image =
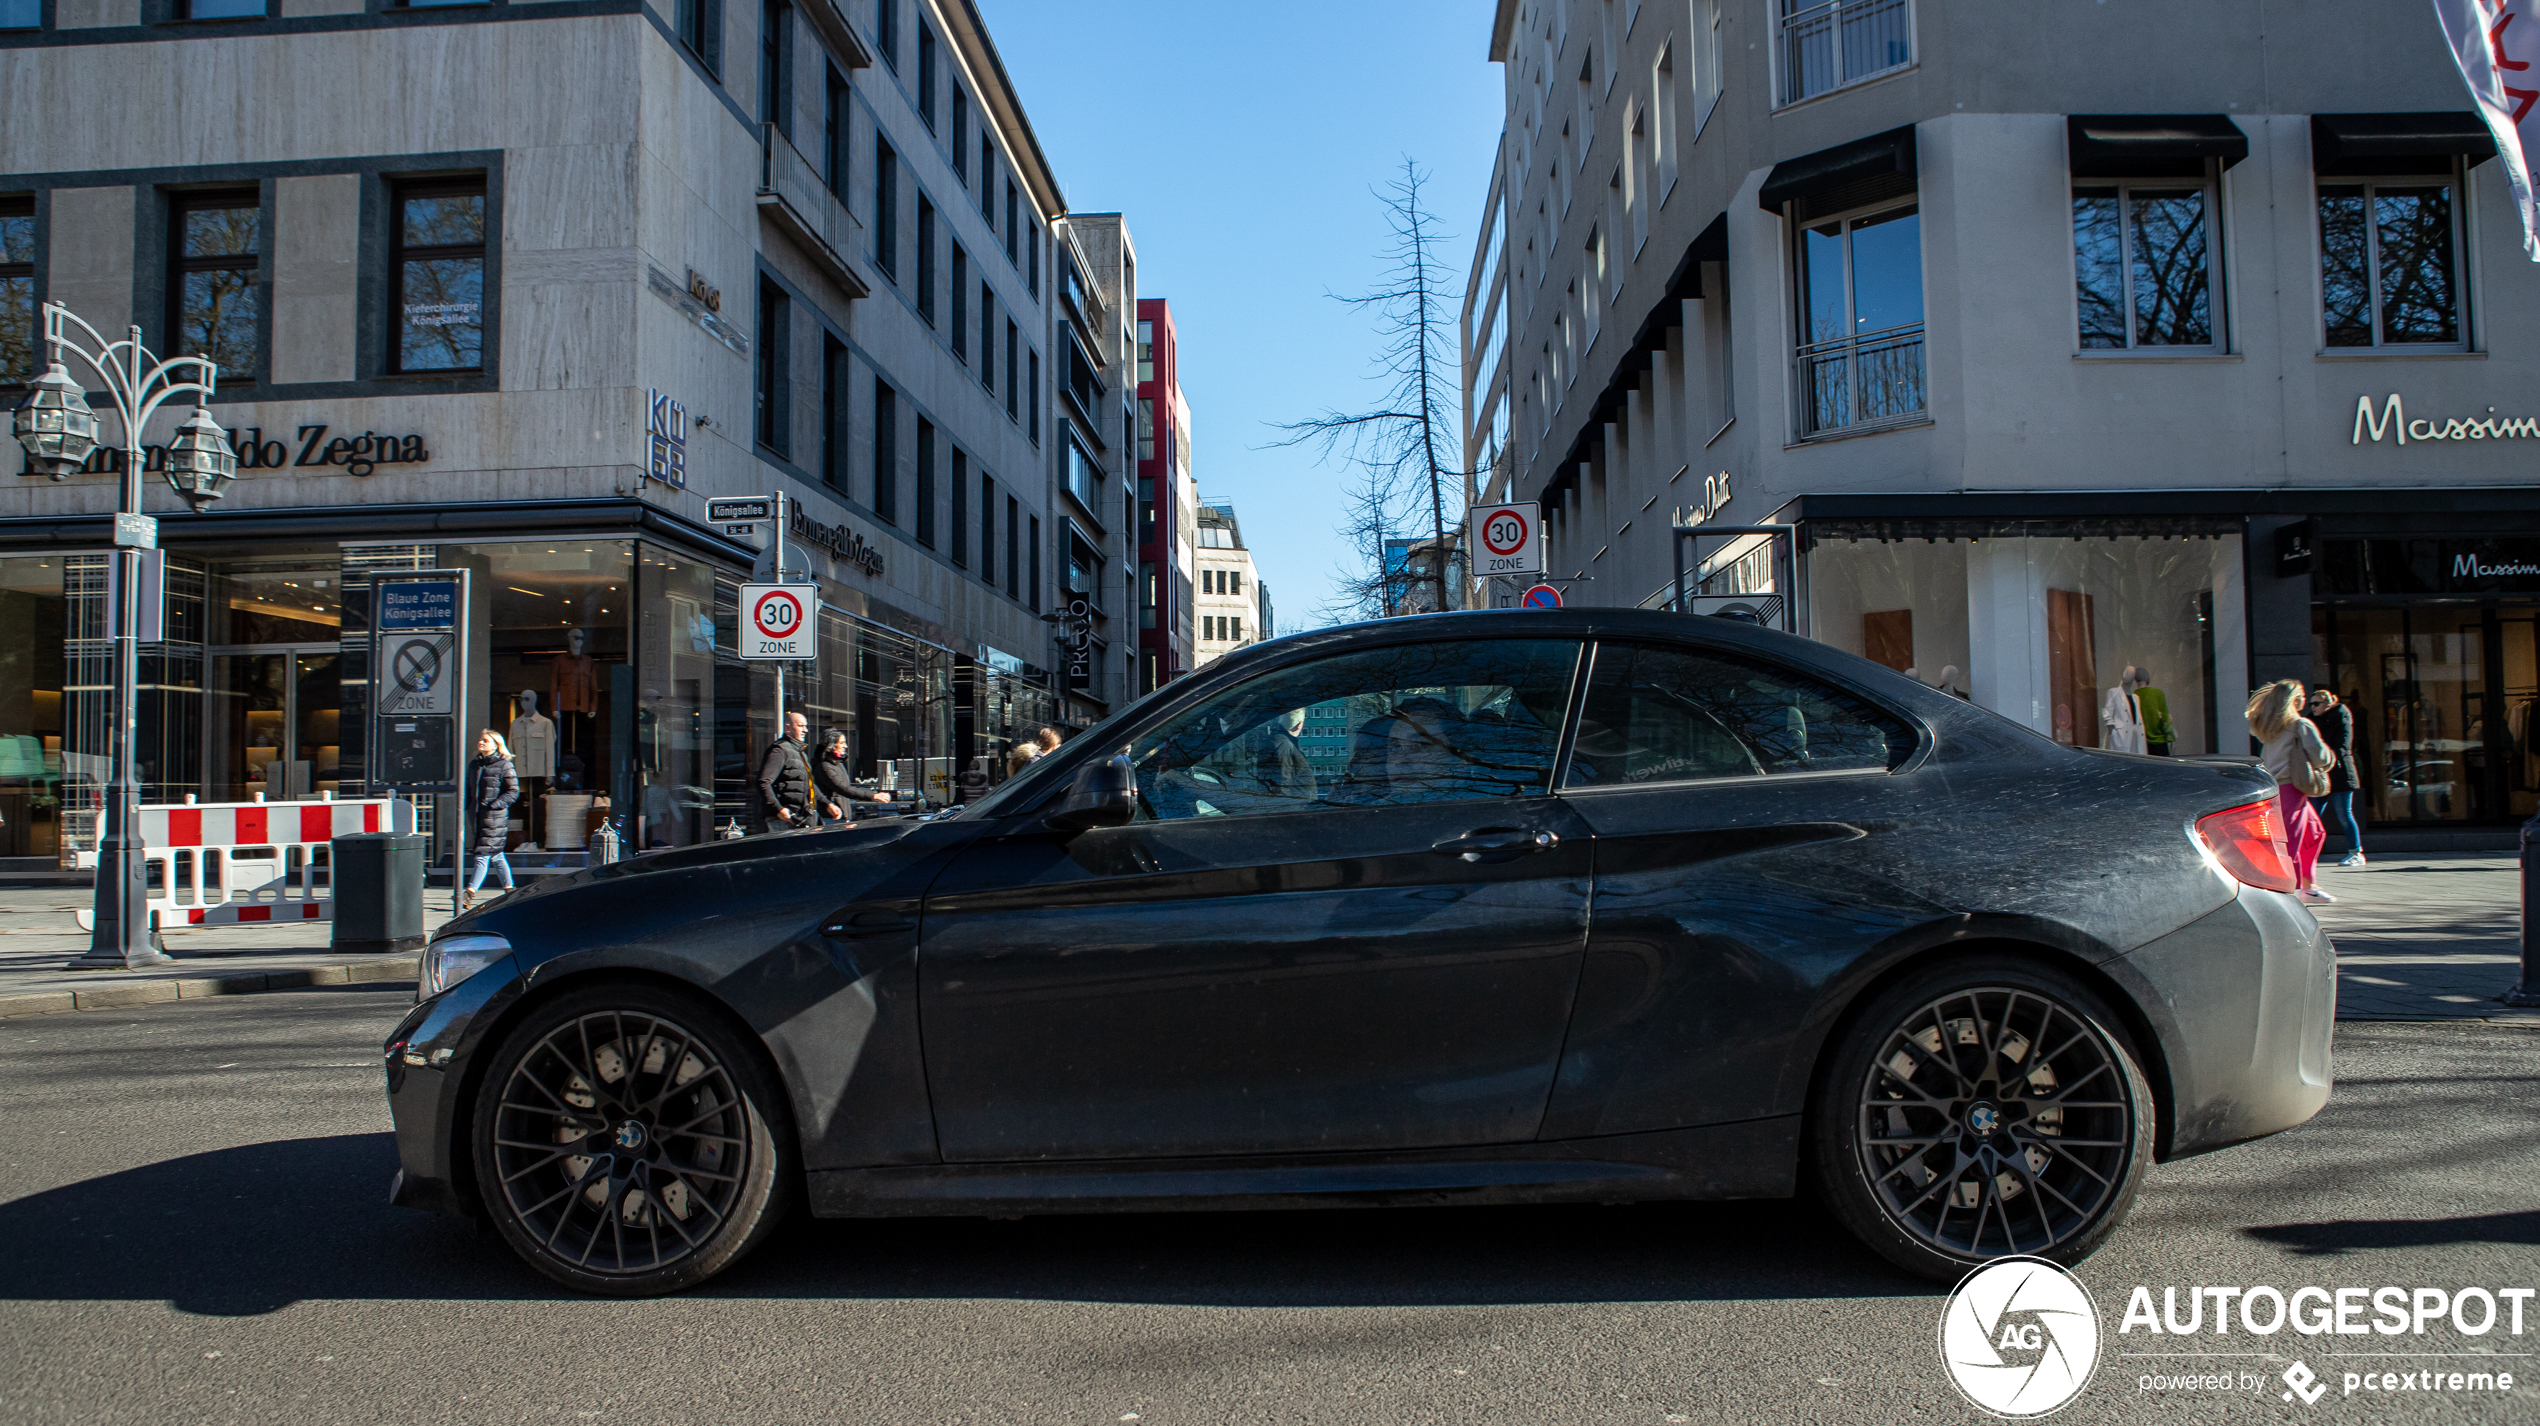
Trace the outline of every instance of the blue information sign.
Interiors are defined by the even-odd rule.
[[[384,582],[380,585],[379,628],[382,632],[451,629],[457,625],[457,581],[443,579]]]

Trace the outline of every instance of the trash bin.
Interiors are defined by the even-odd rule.
[[[366,953],[411,951],[426,944],[422,918],[426,837],[410,834],[364,833],[335,837],[331,843],[331,877],[334,908],[332,947],[338,951]]]

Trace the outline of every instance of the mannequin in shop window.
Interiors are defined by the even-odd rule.
[[[550,665],[550,699],[559,731],[552,789],[542,800],[546,824],[541,844],[549,850],[580,850],[588,844],[582,822],[593,805],[584,777],[594,745],[593,721],[598,710],[596,672],[587,629],[576,627],[568,632],[565,650],[554,657]]]
[[[2136,679],[2135,702],[2141,717],[2145,751],[2156,756],[2168,756],[2177,738],[2165,694],[2161,689],[2151,686],[2151,675],[2148,669],[2138,666],[2134,670]]]
[[[555,774],[556,723],[538,711],[539,694],[533,690],[523,690],[514,697],[518,713],[510,723],[507,734],[518,779],[523,785],[522,808],[525,820],[537,808],[547,780]],[[527,829],[534,843],[539,829],[533,824]]]
[[[2143,711],[2137,699],[2137,691],[2141,681],[2139,668],[2130,665],[2125,668],[2119,685],[2107,690],[2101,710],[2102,746],[2109,750],[2141,754],[2147,751]]]

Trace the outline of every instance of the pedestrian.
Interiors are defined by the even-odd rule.
[[[1042,751],[1037,741],[1027,740],[1016,743],[1010,750],[1007,760],[1007,775],[1010,777],[1021,772],[1040,756]]]
[[[2309,798],[2327,793],[2331,753],[2310,721],[2301,715],[2306,690],[2298,680],[2282,680],[2262,686],[2245,707],[2249,728],[2263,743],[2262,765],[2277,779],[2287,847],[2295,862],[2297,893],[2307,902],[2322,903],[2336,900],[2313,884],[2316,864],[2326,832]]]
[[[515,887],[514,873],[508,862],[509,809],[517,803],[521,789],[509,746],[501,733],[487,729],[481,731],[469,769],[469,801],[475,812],[471,823],[469,874],[458,896],[459,909],[467,909],[483,882],[489,865],[499,871],[502,888],[507,892]]]
[[[770,745],[763,760],[758,780],[764,814],[773,830],[801,829],[816,825],[811,767],[804,746],[808,731],[808,719],[798,711],[785,714],[785,734]]]
[[[1305,722],[1305,709],[1296,708],[1275,716],[1270,720],[1268,736],[1257,758],[1257,771],[1265,793],[1304,802],[1316,801],[1317,779],[1310,761],[1304,753],[1297,737]]]
[[[832,729],[825,735],[820,753],[813,761],[814,790],[823,822],[841,822],[851,820],[849,805],[856,802],[888,802],[888,794],[858,788],[853,782],[848,754],[849,736],[843,729]]]
[[[1038,750],[1037,755],[1045,755],[1058,750],[1061,744],[1061,735],[1055,727],[1043,726],[1035,734],[1034,741]]]
[[[2329,771],[2329,793],[2314,801],[2326,827],[2342,830],[2350,844],[2339,866],[2357,868],[2366,864],[2353,804],[2358,785],[2352,713],[2334,693],[2323,687],[2309,690],[2306,714],[2335,760]]]

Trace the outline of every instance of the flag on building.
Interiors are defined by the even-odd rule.
[[[2540,212],[2535,212],[2531,157],[2540,151],[2540,73],[2540,18],[2534,14],[2536,0],[2433,0],[2435,8],[2463,78],[2495,140],[2519,208],[2527,255],[2540,262]]]

